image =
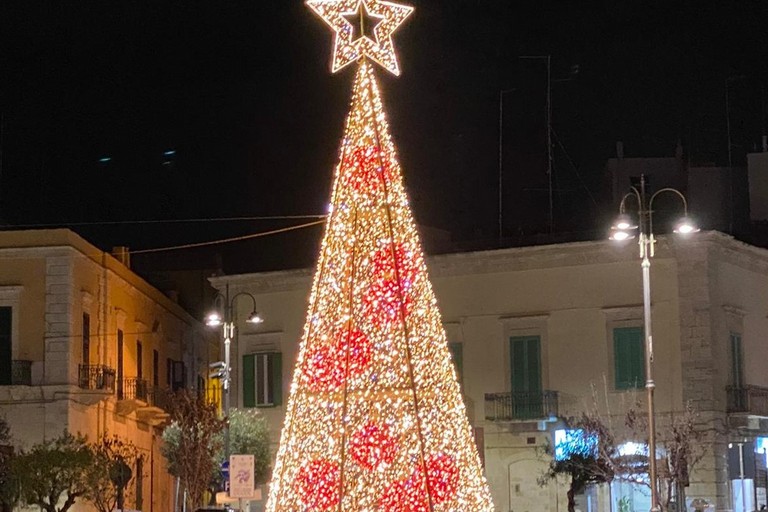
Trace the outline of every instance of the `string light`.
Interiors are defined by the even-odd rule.
[[[494,509],[478,456],[416,230],[403,185],[401,173],[371,65],[362,58],[356,77],[331,198],[331,205],[310,296],[307,318],[291,385],[286,414],[266,507],[267,512],[489,512]],[[307,3],[326,20],[360,9],[360,1],[311,0]],[[374,29],[381,41],[380,27],[388,22],[377,1],[362,0],[367,11],[384,19]]]

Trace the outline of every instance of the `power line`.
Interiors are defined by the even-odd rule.
[[[65,223],[11,224],[0,225],[3,228],[23,228],[68,227],[105,226],[126,225],[167,224],[190,223],[220,222],[258,221],[271,220],[288,220],[311,219],[324,219],[327,215],[285,215],[281,216],[261,216],[239,217],[209,218],[176,219],[158,220],[138,220],[116,221],[79,222]]]
[[[151,253],[201,247],[227,243],[244,240],[262,237],[285,232],[301,229],[324,223],[325,219],[290,227],[282,228],[264,232],[241,236],[205,242],[193,243],[175,246],[132,251],[130,251],[130,255]]]

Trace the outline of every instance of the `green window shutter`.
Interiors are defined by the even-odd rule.
[[[243,356],[242,373],[243,371],[243,407],[255,407],[256,403],[255,398],[255,372],[254,361],[255,357],[254,354],[248,354]]]
[[[743,362],[742,339],[741,334],[731,333],[730,335],[731,349],[731,384],[736,387],[743,387]]]
[[[272,391],[273,395],[272,404],[278,406],[282,404],[282,353],[272,353],[270,358],[272,385]]]
[[[463,343],[453,342],[448,344],[448,348],[455,368],[458,382],[462,385],[463,379]]]
[[[511,375],[512,391],[519,393],[537,393],[541,392],[541,372],[540,339],[538,336],[527,336],[525,337],[516,337],[510,338]]]
[[[627,327],[623,328],[617,328],[613,330],[614,343],[615,389],[631,389],[643,387],[645,380],[645,365],[643,331],[641,327]]]
[[[0,385],[8,385],[12,384],[12,307],[0,307]]]

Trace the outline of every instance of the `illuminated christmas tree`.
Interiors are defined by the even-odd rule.
[[[332,193],[331,205],[311,293],[309,309],[288,402],[286,416],[266,508],[268,512],[372,511],[391,512],[484,512],[493,510],[434,296],[381,101],[370,58],[394,74],[400,74],[390,36],[411,12],[412,8],[378,0],[310,0],[306,3],[336,31],[333,72],[355,61],[359,63]]]

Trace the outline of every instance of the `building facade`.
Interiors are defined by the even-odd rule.
[[[0,412],[9,422],[14,444],[23,449],[61,434],[65,430],[86,435],[90,441],[114,434],[133,443],[141,454],[125,507],[136,510],[161,512],[173,510],[173,484],[159,450],[161,429],[168,418],[168,401],[172,390],[203,385],[209,362],[219,359],[217,337],[175,303],[136,275],[122,261],[96,248],[69,230],[37,230],[0,233]],[[90,510],[88,503],[78,501],[72,511]]]
[[[610,241],[577,243],[446,255],[428,258],[428,266],[478,445],[497,510],[519,512],[566,511],[565,488],[557,484],[539,485],[537,481],[550,461],[543,448],[554,444],[563,419],[593,407],[619,422],[628,405],[645,399],[641,266],[636,244],[617,245]],[[730,510],[765,503],[765,465],[758,454],[768,433],[768,344],[768,251],[749,246],[717,232],[705,232],[686,239],[663,237],[658,241],[651,269],[656,416],[660,432],[690,404],[695,408],[703,438],[701,459],[692,470],[686,493],[689,502],[698,497],[713,505],[710,510]],[[277,442],[283,418],[283,397],[287,398],[305,318],[312,275],[311,269],[217,277],[211,283],[221,291],[228,283],[231,294],[243,291],[253,294],[265,319],[258,332],[243,325],[233,346],[233,405],[262,408]],[[647,490],[617,483],[588,491],[580,500],[581,511],[620,511],[627,502],[636,510],[648,510]],[[742,473],[739,461],[751,461]]]

